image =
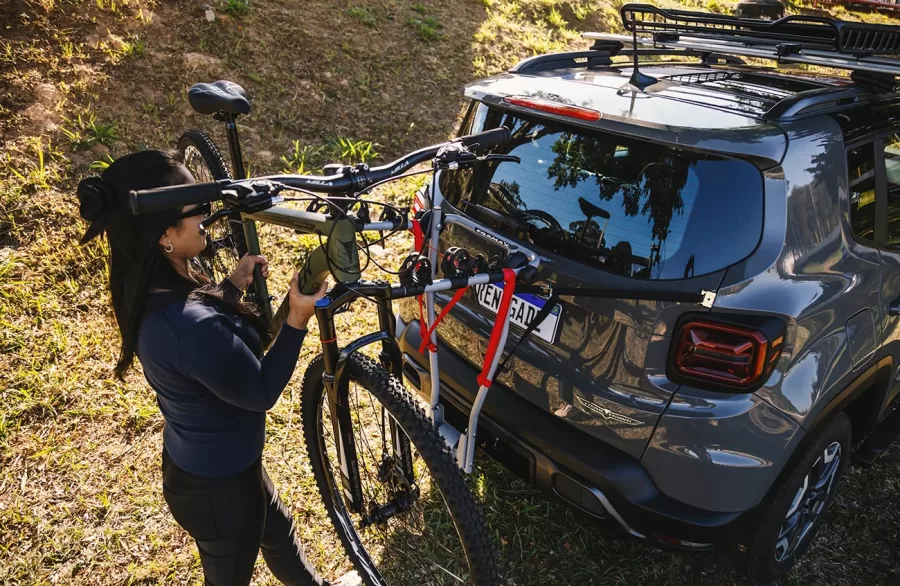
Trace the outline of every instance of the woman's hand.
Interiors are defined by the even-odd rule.
[[[325,296],[328,286],[328,278],[323,282],[317,292],[312,295],[302,295],[299,288],[299,273],[295,272],[290,282],[289,297],[289,314],[285,321],[291,326],[297,329],[302,329],[306,327],[309,320],[315,313],[315,302]]]
[[[254,277],[253,272],[256,265],[261,265],[263,279],[268,277],[268,262],[265,256],[245,254],[240,260],[235,270],[228,278],[236,287],[243,291],[247,290],[253,282]]]

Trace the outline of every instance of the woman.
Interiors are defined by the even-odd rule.
[[[264,358],[261,351],[268,341],[265,327],[254,311],[240,300],[242,290],[251,285],[254,266],[261,265],[263,276],[269,272],[264,257],[244,256],[233,274],[219,284],[212,284],[191,270],[189,261],[204,249],[208,239],[199,224],[209,212],[208,206],[193,206],[132,217],[126,203],[129,191],[195,182],[177,153],[149,150],[118,158],[100,176],[83,180],[77,188],[81,215],[91,223],[81,244],[105,232],[110,243],[110,285],[112,302],[121,337],[121,350],[115,373],[122,378],[137,354],[164,418],[162,466],[164,497],[175,519],[196,540],[207,585],[248,585],[260,547],[270,571],[285,584],[310,585],[324,582],[309,564],[297,540],[291,514],[282,503],[260,460],[265,436],[265,412],[275,404],[292,375],[316,299],[323,297],[326,285],[314,296],[300,295],[295,272],[290,285],[289,316]]]

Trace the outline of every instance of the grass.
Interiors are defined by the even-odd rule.
[[[232,16],[238,17],[246,15],[250,9],[250,0],[226,0],[223,11]]]
[[[60,152],[52,148],[52,143],[48,140],[45,147],[43,140],[34,136],[29,141],[34,159],[25,159],[23,167],[17,169],[11,165],[7,169],[21,185],[34,191],[50,189],[55,181],[59,180],[60,176],[56,166],[52,164],[52,160],[61,156]]]
[[[292,144],[292,151],[287,155],[283,155],[280,160],[283,164],[281,171],[284,173],[311,174],[321,170],[322,162],[322,155],[325,149],[321,146],[305,145],[301,145],[300,140],[294,140]]]
[[[120,50],[123,57],[137,57],[143,55],[146,49],[146,44],[144,40],[138,37],[135,37],[125,42]]]
[[[280,157],[282,165],[281,172],[288,173],[306,174],[321,172],[323,165],[330,163],[341,163],[347,165],[354,165],[360,163],[366,163],[379,157],[379,153],[375,150],[381,146],[366,140],[355,140],[344,137],[328,137],[323,145],[303,145],[300,140],[293,140],[289,153]]]
[[[348,16],[371,28],[375,28],[377,24],[377,18],[371,8],[355,6],[347,9]]]
[[[103,158],[91,162],[88,168],[93,171],[98,173],[102,173],[115,159],[108,153],[106,153]]]
[[[428,41],[436,41],[442,34],[443,25],[434,18],[429,16],[422,17],[411,17],[407,20],[407,24],[411,27],[421,39]]]
[[[355,140],[344,137],[332,137],[326,143],[326,152],[330,155],[333,162],[341,162],[350,165],[369,162],[379,157],[379,153],[375,150],[381,145],[365,140]]]
[[[71,148],[78,150],[88,149],[97,144],[112,148],[119,139],[119,134],[114,124],[99,121],[94,112],[89,110],[79,114],[74,118],[61,117],[66,124],[61,127],[61,131],[67,140]]]
[[[205,129],[224,148],[224,134],[217,121],[191,113],[185,95],[190,84],[228,77],[249,91],[254,113],[241,120],[247,162],[255,173],[317,170],[328,161],[384,163],[407,151],[446,138],[455,128],[461,106],[460,87],[477,76],[499,72],[537,51],[584,48],[577,34],[584,30],[622,31],[615,14],[620,3],[602,0],[499,0],[408,3],[360,0],[351,7],[335,1],[303,3],[301,20],[295,0],[254,0],[251,17],[233,23],[205,21],[194,3],[145,0],[36,0],[20,3],[0,38],[0,137],[0,415],[0,585],[201,584],[201,570],[191,542],[172,520],[161,497],[159,462],[162,423],[153,395],[137,369],[120,382],[111,373],[117,354],[117,334],[106,290],[106,242],[76,246],[84,230],[73,195],[78,179],[99,171],[113,159],[137,148],[170,146],[187,127]],[[483,456],[472,480],[485,506],[507,583],[522,586],[553,584],[738,584],[726,557],[672,555],[605,532],[526,486]],[[827,520],[826,529],[787,584],[900,584],[896,562],[900,453],[895,449],[870,471],[852,469]],[[302,354],[295,377],[269,418],[265,465],[294,514],[310,559],[331,579],[349,567],[319,502],[299,433],[299,377],[316,350],[314,330]],[[271,290],[283,292],[293,264],[317,242],[271,226],[259,230],[272,265]],[[34,129],[21,113],[34,104],[37,84],[52,84],[60,95],[45,107],[57,128]],[[372,330],[372,316],[363,307],[339,316],[342,340]],[[222,70],[186,72],[181,57],[191,51],[221,59]],[[419,183],[410,180],[375,194],[406,206]],[[366,14],[377,18],[378,35],[338,34],[350,19],[367,27]],[[260,559],[253,584],[277,584]],[[389,265],[409,248],[402,240],[387,247]],[[883,21],[883,17],[839,10],[841,16]],[[426,42],[410,42],[422,35],[416,19],[432,32]],[[238,16],[248,16],[248,2],[236,2]],[[664,6],[702,6],[660,0]],[[106,44],[110,34],[125,42]]]

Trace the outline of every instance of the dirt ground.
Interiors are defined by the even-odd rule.
[[[581,30],[620,31],[617,0],[441,0],[401,1],[210,0],[211,21],[203,4],[186,0],[5,0],[0,5],[0,585],[201,584],[202,576],[194,545],[170,517],[160,494],[161,415],[138,368],[122,382],[111,374],[117,353],[117,334],[106,290],[106,243],[76,244],[83,230],[73,192],[77,181],[124,153],[143,148],[172,147],[183,130],[200,127],[225,146],[219,123],[193,113],[186,100],[186,89],[195,82],[228,79],[241,84],[252,98],[253,112],[239,122],[251,174],[296,167],[305,146],[325,158],[339,140],[372,148],[380,161],[450,136],[463,106],[461,86],[537,53],[584,46]],[[518,586],[554,584],[738,584],[729,556],[689,556],[667,553],[597,529],[482,457],[474,478],[502,558],[504,582]],[[850,469],[820,537],[785,584],[900,584],[897,553],[900,542],[900,453],[895,448],[870,470]],[[265,463],[295,517],[310,556],[325,575],[334,578],[350,568],[319,502],[299,432],[299,378],[317,348],[307,343],[291,385],[270,415]],[[276,229],[264,229],[264,249],[272,259],[273,289],[283,291],[292,263],[311,243]],[[370,330],[373,316],[355,312],[342,316],[342,336]],[[418,183],[411,181],[381,192],[390,201],[407,201]],[[662,4],[728,11],[730,4],[712,1]],[[260,558],[254,584],[276,584]],[[888,22],[885,16],[839,11],[838,16]],[[401,241],[386,252],[404,250]]]

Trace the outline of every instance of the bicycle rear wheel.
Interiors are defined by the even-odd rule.
[[[240,258],[247,252],[242,223],[238,220],[222,220],[208,228],[207,247],[196,259],[198,269],[207,277],[217,284],[234,272]],[[231,174],[219,150],[209,136],[198,130],[188,130],[179,138],[178,149],[183,155],[185,163],[197,182],[208,182],[231,178]],[[212,202],[212,212],[218,211],[223,205],[219,202]]]
[[[321,354],[310,364],[303,379],[301,407],[304,436],[316,482],[330,518],[356,570],[368,586],[457,585],[495,586],[499,584],[494,547],[479,505],[441,437],[422,409],[398,381],[368,357],[354,353],[346,364],[350,383],[345,395],[332,407],[323,384],[324,365]],[[332,409],[339,420],[351,422],[359,480],[364,499],[362,511],[352,512],[352,500],[342,478],[342,466],[353,476],[352,467],[338,457],[336,435]],[[403,472],[404,453],[414,472],[412,484]],[[349,413],[337,413],[344,407]]]

